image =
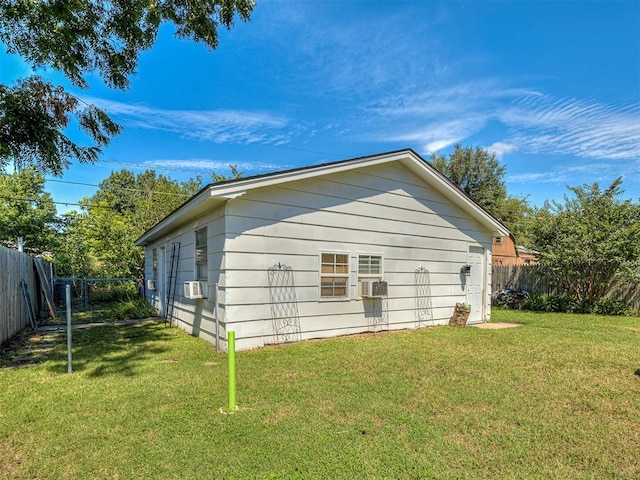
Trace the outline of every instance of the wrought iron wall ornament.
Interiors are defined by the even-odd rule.
[[[375,332],[389,329],[388,302],[388,298],[384,297],[369,298],[367,302],[371,308],[370,312],[365,312],[368,322],[370,331]]]
[[[297,341],[301,339],[301,331],[298,308],[298,305],[294,281],[293,271],[291,267],[279,263],[268,269],[269,288],[273,326],[276,342],[281,343]]]
[[[433,310],[431,300],[431,286],[429,270],[423,267],[419,267],[415,271],[416,309],[416,327],[433,326]]]

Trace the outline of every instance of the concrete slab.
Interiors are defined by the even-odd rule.
[[[470,326],[475,327],[483,329],[496,329],[513,328],[523,326],[523,324],[515,323],[499,322],[494,323],[489,323],[471,324],[467,325]]]

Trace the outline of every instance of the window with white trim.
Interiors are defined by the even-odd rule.
[[[158,261],[157,248],[152,249],[152,279],[155,283],[158,279]]]
[[[205,226],[195,232],[195,256],[196,276],[198,280],[207,280],[208,276],[207,242],[207,227]]]
[[[382,277],[382,256],[380,255],[358,254],[358,278],[365,277],[378,278]]]
[[[348,294],[349,282],[349,255],[346,253],[321,253],[320,284],[320,297],[323,299],[346,299],[350,296]]]

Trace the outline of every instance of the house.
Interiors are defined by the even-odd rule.
[[[493,239],[493,260],[492,265],[496,266],[505,265],[533,265],[538,263],[538,252],[516,245],[516,239],[512,233],[507,236],[498,236]]]
[[[267,344],[372,331],[447,324],[457,301],[471,304],[470,322],[486,322],[490,315],[490,287],[492,238],[509,235],[509,230],[470,199],[414,151],[408,149],[213,184],[206,187],[140,237],[135,244],[145,248],[146,298],[180,327],[226,349],[226,331],[235,331],[237,349],[249,349]]]

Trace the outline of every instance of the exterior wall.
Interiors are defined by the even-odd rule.
[[[223,205],[193,222],[147,246],[145,250],[145,285],[147,279],[153,279],[153,249],[157,248],[159,267],[159,278],[155,279],[156,283],[156,290],[146,290],[146,296],[150,303],[160,310],[160,314],[164,313],[168,280],[170,269],[172,243],[176,242],[180,243],[180,251],[174,305],[172,318],[174,322],[189,333],[215,343],[215,283],[219,285],[220,298],[224,299],[225,272],[224,267],[225,215],[224,217],[225,206]],[[184,282],[196,280],[195,257],[195,231],[205,226],[207,230],[208,293],[208,299],[187,299],[184,295]],[[223,308],[218,308],[220,335],[221,340],[226,338]],[[165,252],[163,263],[160,254],[162,248]]]
[[[518,251],[512,237],[508,236],[506,237],[501,237],[500,243],[496,243],[496,239],[493,239],[493,261],[492,265],[496,266],[503,265],[526,265],[538,263],[538,259],[536,255],[528,253],[522,253]]]
[[[467,278],[460,274],[460,268],[468,262],[470,247],[485,248],[482,294],[485,299],[478,321],[487,320],[489,316],[490,294],[491,235],[468,215],[431,189],[400,164],[378,166],[253,190],[227,203],[225,222],[224,288],[220,307],[224,309],[228,328],[236,330],[237,349],[253,348],[280,340],[274,335],[267,269],[278,264],[290,266],[293,270],[298,312],[301,330],[300,339],[332,336],[373,330],[411,328],[424,325],[416,316],[416,268],[425,267],[430,273],[431,325],[447,324],[455,303],[466,301]],[[320,255],[322,251],[348,253],[350,266],[349,300],[320,300]],[[386,300],[363,300],[358,295],[357,258],[358,253],[383,255],[383,279],[388,282],[389,293]]]
[[[500,243],[496,243],[496,239],[493,239],[492,255],[493,261],[493,265],[498,265],[517,264],[518,260],[518,256],[515,245],[511,237],[500,237]]]

